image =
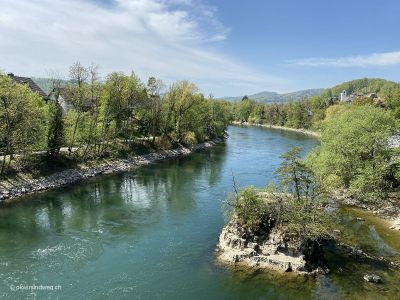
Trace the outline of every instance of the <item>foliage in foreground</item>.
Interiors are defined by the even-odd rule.
[[[3,155],[0,170],[0,175],[10,166],[11,162],[14,158],[16,152],[26,153],[45,147],[46,135],[46,118],[48,114],[44,101],[36,93],[32,93],[30,89],[23,85],[17,84],[8,77],[0,75],[0,153],[3,152]]]
[[[325,194],[320,186],[316,182],[313,173],[300,157],[300,148],[295,148],[282,156],[283,162],[277,172],[281,179],[281,187],[276,187],[272,185],[263,190],[257,190],[253,187],[249,187],[245,188],[238,193],[233,205],[235,213],[244,226],[254,231],[269,229],[271,225],[276,227],[284,233],[285,237],[289,239],[293,242],[303,243],[305,241],[315,241],[323,238],[329,236],[329,228],[332,223],[333,215],[327,213],[325,209],[326,203],[325,198]]]
[[[396,120],[390,112],[371,106],[346,106],[339,110],[333,105],[327,112],[327,117],[323,124],[321,140],[321,146],[310,155],[308,159],[319,182],[331,191],[342,188],[348,190],[359,198],[370,200],[385,196],[386,192],[390,190],[393,181],[391,161],[392,153],[388,146],[388,137],[395,132]]]
[[[8,76],[0,74],[0,153],[2,157],[0,175],[10,171],[12,163],[19,161],[37,161],[29,156],[46,154],[50,157],[44,159],[45,162],[65,160],[59,156],[68,155],[76,161],[83,161],[110,156],[124,156],[153,150],[190,145],[224,135],[231,118],[231,108],[228,103],[205,97],[192,82],[178,80],[167,89],[161,80],[151,77],[145,84],[133,72],[129,75],[113,72],[101,82],[96,65],[86,67],[76,62],[70,68],[70,81],[64,81],[54,78],[52,85],[55,99],[46,102],[24,85],[17,84]],[[64,101],[70,108],[67,112],[61,110],[60,101]]]

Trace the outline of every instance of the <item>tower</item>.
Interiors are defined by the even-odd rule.
[[[343,90],[340,94],[340,101],[346,101],[347,99],[347,94],[346,90]]]

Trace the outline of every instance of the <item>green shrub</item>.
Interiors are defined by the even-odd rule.
[[[257,191],[254,186],[250,186],[245,188],[239,192],[238,197],[238,202],[236,205],[235,211],[240,221],[246,226],[252,229],[256,229],[264,222],[265,222],[269,215],[266,203]]]
[[[363,106],[339,106],[340,111],[333,106],[327,110],[327,117],[323,125],[321,145],[309,158],[314,172],[321,183],[330,190],[341,188],[349,189],[356,197],[371,200],[384,196],[388,187],[387,177],[391,174],[390,160],[392,155],[388,145],[388,137],[395,131],[397,126],[396,121],[390,112],[368,105]],[[332,114],[333,110],[338,111]]]
[[[196,144],[197,142],[196,134],[194,132],[190,131],[184,134],[183,141],[184,144],[191,145]]]

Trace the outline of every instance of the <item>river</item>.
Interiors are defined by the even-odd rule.
[[[261,128],[232,126],[228,129],[230,137],[226,142],[208,151],[142,168],[133,172],[96,178],[74,185],[28,197],[0,209],[0,298],[21,299],[205,299],[338,299],[346,298],[365,299],[376,297],[394,299],[400,295],[398,272],[388,271],[382,266],[354,264],[333,253],[329,254],[333,272],[330,276],[316,278],[224,266],[216,262],[214,253],[219,234],[224,224],[224,201],[232,190],[232,172],[239,186],[254,185],[261,188],[271,181],[276,182],[275,170],[281,161],[280,155],[296,146],[303,147],[303,155],[319,144],[317,139],[294,132]],[[343,209],[341,227],[348,239],[362,244],[367,250],[376,251],[381,255],[398,257],[400,236],[386,230],[386,226],[380,226],[379,219],[363,214],[365,221],[357,221],[356,216],[364,212]],[[384,284],[375,285],[362,281],[363,273],[371,270],[383,276]],[[48,290],[27,290],[25,286],[42,286]]]

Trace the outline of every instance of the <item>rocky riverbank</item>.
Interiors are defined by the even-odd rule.
[[[307,243],[301,246],[292,244],[286,239],[283,234],[272,225],[270,228],[252,232],[242,227],[237,217],[233,216],[229,222],[223,229],[220,235],[217,250],[217,256],[218,260],[224,263],[237,264],[242,264],[250,267],[263,268],[286,272],[311,273],[320,272],[325,273],[324,264],[325,264],[322,247],[316,243],[313,244]]]
[[[194,145],[194,146],[187,148],[180,148],[128,158],[115,160],[97,165],[93,167],[84,167],[76,169],[70,169],[55,173],[49,176],[26,180],[7,183],[6,187],[0,187],[0,203],[9,201],[18,197],[43,191],[71,184],[90,178],[101,175],[106,174],[118,173],[128,171],[138,167],[155,163],[161,161],[186,156],[192,153],[210,148],[217,144],[221,143],[225,140],[222,138],[218,138],[211,141]]]
[[[400,230],[400,207],[396,204],[397,200],[393,203],[389,201],[385,201],[383,206],[382,203],[377,204],[372,202],[366,202],[351,196],[351,195],[344,190],[337,190],[332,196],[339,204],[350,207],[358,208],[372,212],[375,215],[381,218],[389,221],[389,228],[395,230]]]
[[[309,135],[316,137],[320,137],[320,134],[317,132],[299,128],[301,129],[287,127],[274,125],[264,124],[260,124],[245,122],[234,121],[231,123],[235,125],[252,126],[268,128],[284,130],[296,132],[304,134]]]

